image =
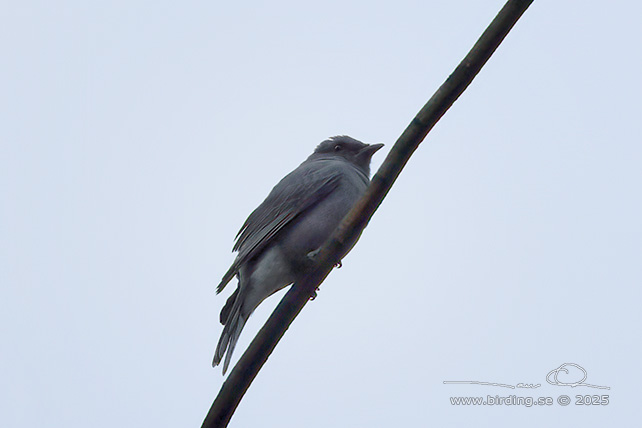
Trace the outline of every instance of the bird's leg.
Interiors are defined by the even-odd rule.
[[[318,254],[320,249],[319,249],[312,251],[307,254],[308,260],[316,264],[316,258]],[[319,287],[316,288],[316,289],[310,297],[309,300],[312,301],[316,299],[317,295],[317,291],[319,291]],[[336,264],[333,265],[333,267],[340,268],[342,267],[342,263],[340,259]]]

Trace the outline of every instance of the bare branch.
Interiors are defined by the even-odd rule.
[[[412,154],[431,129],[468,86],[533,0],[509,0],[459,65],[420,111],[399,138],[391,150],[363,196],[346,216],[330,238],[320,249],[315,265],[311,269],[305,280],[292,286],[240,359],[224,383],[203,424],[203,428],[226,427],[233,413],[247,389],[291,323],[305,305],[318,286],[328,275],[334,266],[350,249],[352,244],[364,229]]]

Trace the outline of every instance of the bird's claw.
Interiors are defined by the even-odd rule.
[[[320,288],[316,288],[316,289],[310,297],[309,300],[312,301],[316,299],[318,294],[317,293],[317,292],[319,289]]]
[[[334,267],[336,267],[338,269],[342,267],[342,262],[341,260],[335,264]]]

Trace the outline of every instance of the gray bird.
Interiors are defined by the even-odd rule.
[[[236,274],[238,278],[238,287],[228,299],[220,314],[220,322],[225,325],[213,359],[213,366],[219,365],[224,355],[223,375],[227,369],[238,338],[248,318],[261,302],[277,291],[295,282],[306,270],[317,249],[324,243],[368,186],[371,157],[384,144],[366,144],[347,136],[337,136],[321,142],[312,154],[297,168],[285,177],[275,186],[267,197],[249,216],[237,234],[233,251],[238,251],[237,257],[217,287],[217,295]]]

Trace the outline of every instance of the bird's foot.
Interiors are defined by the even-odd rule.
[[[319,291],[319,290],[318,286],[314,292],[313,290],[313,294],[310,296],[309,300],[312,301],[316,299],[318,294],[317,295],[317,291]]]
[[[319,249],[312,251],[307,254],[307,258],[311,261],[316,263],[316,259],[320,251],[320,249]],[[338,262],[333,265],[336,268],[341,268],[342,266],[342,262],[340,259]]]

